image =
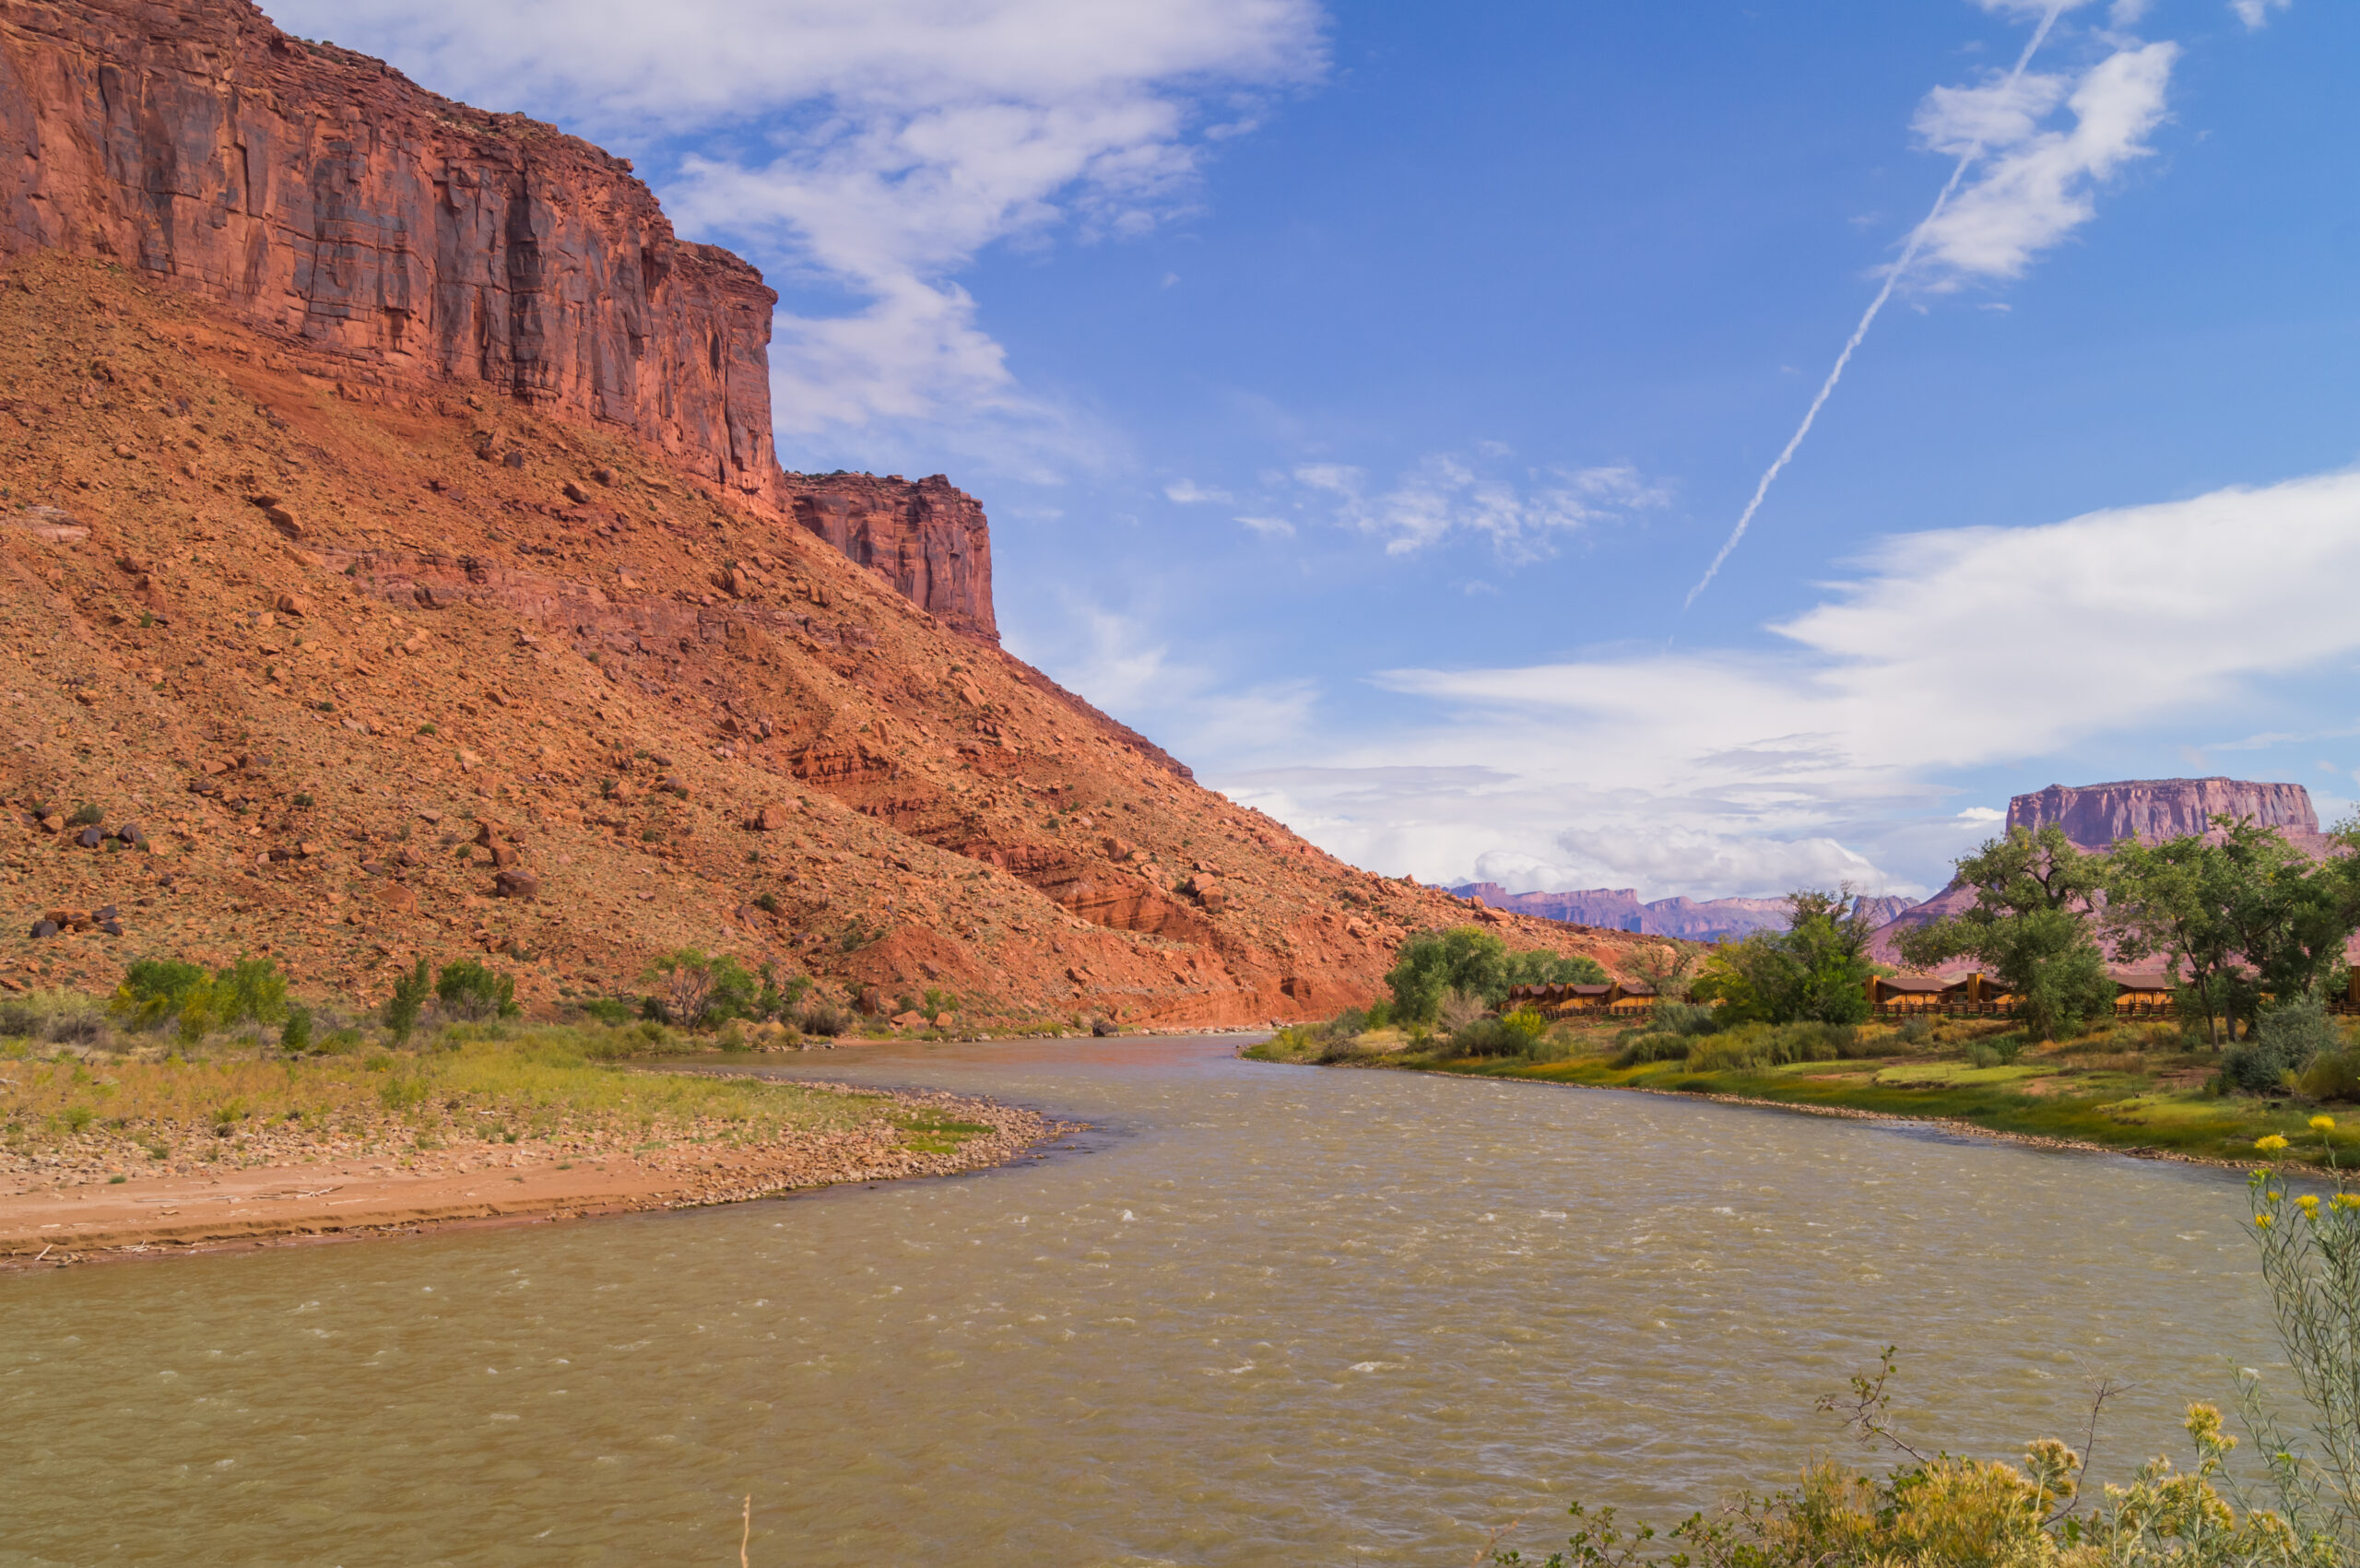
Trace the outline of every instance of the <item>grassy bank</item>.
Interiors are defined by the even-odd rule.
[[[186,1043],[116,1035],[100,1043],[0,1038],[0,1175],[80,1181],[371,1155],[400,1162],[456,1146],[515,1146],[519,1155],[562,1158],[689,1144],[732,1146],[817,1141],[862,1131],[889,1132],[914,1153],[946,1153],[986,1127],[905,1108],[892,1098],[740,1077],[649,1070],[648,1060],[693,1049],[687,1040],[656,1025],[533,1025],[493,1020],[447,1024],[402,1044],[353,1028],[325,1051],[293,1055],[252,1035]],[[746,1059],[710,1051],[703,1060]]]
[[[2028,1041],[2004,1020],[1920,1020],[1903,1027],[1752,1026],[1732,1032],[1685,1036],[1639,1026],[1556,1024],[1513,1054],[1469,1055],[1445,1038],[1323,1025],[1290,1029],[1245,1054],[1259,1060],[1393,1068],[1722,1096],[1808,1107],[1952,1121],[2006,1134],[2238,1162],[2252,1161],[2256,1139],[2275,1134],[2291,1141],[2282,1159],[2319,1162],[2330,1146],[2346,1167],[2360,1160],[2360,1138],[2310,1127],[2309,1119],[2338,1102],[2228,1093],[2221,1083],[2221,1055],[2188,1040],[2173,1022],[2108,1023],[2081,1037],[2053,1043]]]

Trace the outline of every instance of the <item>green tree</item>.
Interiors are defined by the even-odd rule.
[[[2106,869],[2105,923],[2118,957],[2129,963],[2161,955],[2174,977],[2183,1018],[2202,1011],[2211,1044],[2220,1047],[2222,1020],[2226,1017],[2233,1035],[2238,1003],[2255,989],[2240,951],[2233,910],[2238,901],[2239,871],[2223,844],[2204,836],[2188,835],[2147,847],[2129,839],[2116,843]]]
[[[1693,991],[1702,997],[1720,1000],[1725,1021],[1859,1023],[1873,1012],[1865,986],[1875,971],[1867,954],[1873,928],[1858,915],[1851,889],[1834,893],[1801,889],[1789,896],[1790,921],[1784,931],[1757,931],[1712,953]]]
[[[1900,934],[1896,945],[1906,961],[1923,969],[1965,955],[1980,961],[2017,996],[2020,1017],[2044,1039],[2051,1039],[2110,1010],[2115,989],[2092,930],[2106,879],[2106,858],[2079,850],[2053,822],[2034,832],[2020,827],[1956,863],[1958,880],[1976,892],[1976,903],[1965,912]]]
[[[2226,917],[2234,938],[2252,970],[2252,986],[2282,1005],[2302,997],[2316,997],[2343,966],[2346,945],[2360,923],[2360,867],[2349,854],[2316,863],[2275,831],[2240,821],[2226,828],[2221,847],[2234,882]],[[2347,823],[2339,834],[2346,850],[2360,848],[2360,831]],[[2248,997],[2249,1018],[2260,997]]]
[[[1386,977],[1398,1020],[1428,1024],[1434,1020],[1446,996],[1453,991],[1487,1000],[1505,994],[1506,948],[1500,937],[1474,926],[1459,926],[1448,930],[1422,933],[1405,939]]]
[[[396,1042],[406,1042],[413,1032],[434,984],[427,958],[420,956],[413,970],[396,978],[391,994],[383,1007],[381,1017]]]

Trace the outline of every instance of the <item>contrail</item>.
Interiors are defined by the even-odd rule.
[[[1703,575],[1683,601],[1683,611],[1692,606],[1740,541],[1773,482],[1797,452],[1846,370],[1848,361],[1917,254],[1932,222],[1940,216],[1970,165],[1982,155],[1983,144],[1978,140],[1965,152],[1923,221],[1912,231],[1903,252],[1842,349],[1831,371],[1788,442],[1765,472],[1733,530]],[[2008,88],[2014,87],[2062,11],[2076,0],[2053,0],[2006,79]]]

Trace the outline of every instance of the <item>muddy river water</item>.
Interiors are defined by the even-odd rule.
[[[1665,1522],[1736,1487],[1779,1479],[1831,1429],[1811,1406],[1891,1342],[1902,1348],[1901,1424],[1954,1451],[2000,1456],[2045,1432],[2080,1440],[2093,1376],[2135,1385],[2108,1409],[2096,1468],[2116,1476],[2176,1442],[2186,1399],[2226,1397],[2229,1367],[2274,1360],[2234,1174],[1652,1096],[1237,1062],[1231,1040],[888,1046],[796,1057],[780,1072],[982,1091],[1094,1124],[1072,1149],[1001,1172],[688,1212],[0,1277],[0,1564],[735,1564],[749,1495],[753,1565],[1468,1563],[1494,1526],[1526,1547],[1554,1538],[1568,1498],[1614,1503]]]

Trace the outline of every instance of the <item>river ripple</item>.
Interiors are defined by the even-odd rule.
[[[1620,1503],[1667,1522],[1698,1501],[1782,1476],[1828,1428],[1810,1406],[1891,1341],[1903,1347],[1902,1424],[1955,1451],[1999,1455],[2042,1432],[2079,1436],[2092,1374],[2136,1382],[2110,1410],[2098,1468],[2116,1474],[2175,1442],[2179,1406],[2226,1393],[2225,1358],[2265,1366],[2272,1353],[2232,1174],[2109,1157],[2055,1153],[1788,1114],[1566,1088],[1239,1063],[1222,1040],[883,1047],[797,1059],[781,1072],[983,1091],[1096,1124],[1077,1150],[997,1173],[699,1211],[0,1279],[0,1563],[733,1563],[749,1493],[755,1564],[1466,1562],[1497,1524],[1528,1544],[1553,1535],[1568,1497]]]

